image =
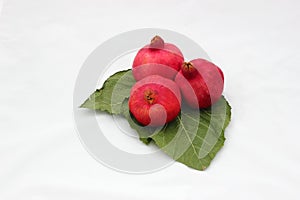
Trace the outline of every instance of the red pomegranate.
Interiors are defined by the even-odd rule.
[[[151,75],[137,82],[132,88],[130,93],[129,104],[129,109],[132,114],[138,122],[145,126],[161,126],[173,120],[179,114],[181,105],[181,96],[180,91],[178,87],[175,82],[169,79],[156,75]]]
[[[140,49],[134,59],[132,68],[134,77],[137,81],[151,75],[158,75],[162,76],[166,78],[173,79],[179,70],[184,60],[183,56],[181,52],[178,47],[173,44],[169,43],[165,43],[163,39],[159,36],[155,36],[151,41],[151,43]]]
[[[213,104],[221,97],[224,85],[224,77],[223,73],[220,68],[211,62],[204,59],[199,58],[193,60],[189,62],[185,62],[182,66],[180,72],[176,75],[175,81],[179,87],[184,98],[189,105],[194,108],[207,108]]]

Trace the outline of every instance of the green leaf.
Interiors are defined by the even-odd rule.
[[[140,140],[141,141],[145,144],[147,145],[153,140],[150,138],[139,138]]]
[[[140,139],[143,143],[148,144],[153,140],[158,147],[168,155],[174,159],[194,169],[203,170],[207,168],[217,153],[222,147],[225,141],[224,132],[230,122],[231,116],[231,107],[224,97],[222,96],[218,102],[208,109],[192,109],[185,105],[182,106],[180,115],[174,120],[162,127],[158,127],[154,128],[140,125],[131,114],[128,107],[128,100],[131,88],[135,82],[131,70],[118,72],[107,79],[101,89],[95,91],[81,106],[82,108],[86,108],[103,111],[113,114],[119,114],[125,117],[130,125],[139,135]]]
[[[148,138],[154,141],[159,148],[172,158],[192,168],[200,170],[204,170],[208,167],[218,151],[221,149],[225,141],[224,132],[230,121],[231,115],[231,107],[224,97],[222,96],[220,100],[210,108],[198,110],[192,109],[185,105],[182,106],[181,114],[173,121],[162,127],[154,128],[141,126],[136,121],[133,116],[130,115],[127,104],[128,100],[123,101],[123,110],[122,114],[126,117],[131,127],[137,131],[142,141],[147,143]]]
[[[82,108],[86,108],[90,109],[103,111],[107,112],[111,114],[120,114],[121,112],[121,107],[124,100],[125,99],[129,97],[131,88],[135,82],[135,80],[132,74],[132,70],[124,70],[126,71],[121,71],[116,73],[108,78],[104,83],[102,88],[101,89],[97,89],[80,107]]]
[[[216,154],[222,147],[225,141],[224,132],[230,121],[231,115],[231,107],[223,96],[218,102],[208,109],[195,110],[183,105],[181,113],[174,121],[170,123],[159,132],[151,137],[155,142],[163,151],[174,159],[188,166],[199,170],[203,170],[207,168]]]

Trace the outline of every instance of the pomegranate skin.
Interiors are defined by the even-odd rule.
[[[224,76],[222,71],[219,67],[212,63],[204,59],[199,58],[183,64],[181,70],[176,76],[175,81],[179,87],[182,95],[186,102],[193,108],[205,108],[209,107],[219,100],[222,94],[224,86]]]
[[[132,114],[139,123],[145,126],[162,126],[176,118],[180,111],[181,103],[181,96],[180,91],[178,87],[175,82],[169,79],[156,75],[151,75],[137,82],[132,88],[130,94],[129,103],[129,109]]]
[[[159,75],[169,79],[173,79],[178,72],[184,60],[184,58],[179,48],[174,45],[169,43],[165,43],[159,36],[155,36],[152,40],[150,44],[145,46],[141,49],[138,52],[134,59],[132,67],[133,71],[133,75],[137,81],[151,75]]]

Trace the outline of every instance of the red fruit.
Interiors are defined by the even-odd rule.
[[[129,103],[129,107],[130,111],[139,123],[143,125],[154,126],[161,126],[173,120],[180,113],[181,97],[180,90],[174,81],[157,75],[153,75],[145,78],[137,82],[132,88],[130,94]]]
[[[159,36],[155,36],[151,41],[151,43],[139,50],[134,60],[132,68],[133,68],[133,74],[136,80],[141,80],[147,76],[154,75],[159,75],[171,79],[173,79],[179,70],[184,60],[183,56],[181,52],[175,45],[168,43],[164,43],[163,39]]]
[[[176,75],[175,81],[179,87],[184,98],[189,105],[194,108],[207,108],[213,104],[221,97],[224,85],[224,77],[223,73],[219,67],[208,61],[203,59],[199,58],[183,64],[180,72]]]

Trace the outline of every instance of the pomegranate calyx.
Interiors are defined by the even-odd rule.
[[[159,49],[163,49],[164,47],[164,41],[160,36],[156,35],[157,36],[153,37],[151,41],[149,46],[151,47],[149,48]]]

